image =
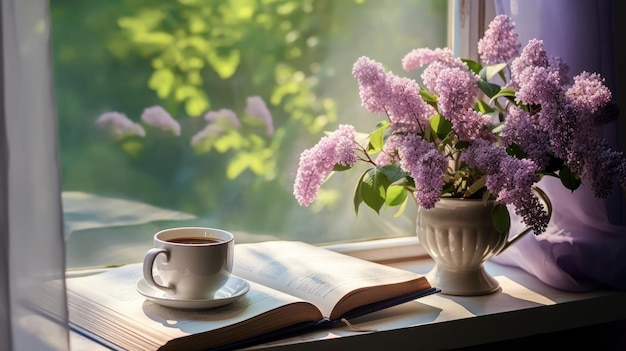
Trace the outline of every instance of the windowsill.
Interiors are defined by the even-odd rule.
[[[626,292],[606,290],[583,293],[569,293],[549,287],[522,270],[488,262],[485,269],[500,282],[501,290],[485,296],[463,297],[438,294],[428,296],[350,321],[354,327],[371,331],[355,331],[346,326],[309,333],[253,347],[248,349],[330,350],[361,349],[383,349],[388,347],[426,350],[459,348],[556,332],[564,330],[626,320]],[[415,238],[397,238],[350,244],[333,245],[328,248],[352,255],[377,261],[384,261],[393,266],[424,274],[432,268],[434,263],[421,249]],[[72,334],[72,351],[99,351],[98,345],[77,335]]]
[[[551,288],[520,269],[500,265],[488,262],[485,269],[500,282],[501,290],[495,293],[483,296],[466,297],[435,294],[351,321],[352,326],[377,332],[364,332],[352,331],[347,326],[325,331],[315,332],[254,347],[249,349],[282,349],[286,345],[290,350],[381,349],[393,345],[394,350],[403,347],[407,349],[434,350],[459,348],[556,332],[568,329],[577,328],[618,321],[626,321],[626,292],[608,291],[598,291],[587,293],[571,293]],[[434,264],[430,257],[389,263],[394,266],[421,273],[427,273]]]

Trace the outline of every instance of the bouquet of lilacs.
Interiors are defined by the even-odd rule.
[[[322,138],[315,146],[302,152],[294,185],[294,195],[300,205],[307,206],[314,201],[322,184],[334,172],[350,169],[360,161],[372,165],[360,177],[354,195],[355,212],[363,202],[377,212],[384,206],[402,206],[412,196],[423,209],[433,208],[441,197],[494,200],[498,203],[492,214],[497,230],[505,232],[511,223],[506,205],[511,205],[526,224],[538,235],[547,229],[549,215],[536,193],[536,183],[544,176],[558,177],[567,189],[576,190],[582,182],[589,183],[597,197],[606,197],[617,181],[626,190],[626,159],[622,153],[612,149],[598,134],[598,126],[618,118],[618,110],[602,77],[595,73],[582,72],[571,81],[566,74],[569,67],[559,58],[548,56],[541,40],[533,39],[522,49],[512,19],[505,15],[497,15],[477,44],[481,63],[454,57],[451,49],[416,49],[407,54],[401,62],[407,72],[423,66],[421,86],[414,80],[387,72],[381,64],[362,56],[354,64],[352,73],[358,82],[362,105],[372,113],[386,116],[370,134],[357,133],[353,126],[345,124]]]

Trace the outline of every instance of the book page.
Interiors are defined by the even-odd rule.
[[[296,323],[294,319],[317,321],[323,316],[309,304],[299,299],[249,281],[251,289],[242,298],[228,305],[206,310],[182,310],[163,306],[148,300],[136,291],[135,286],[138,280],[142,278],[142,264],[131,264],[94,275],[67,279],[68,301],[71,322],[84,328],[93,333],[127,349],[138,350],[155,350],[174,339],[212,331],[197,345],[199,350],[225,343],[229,343],[257,335],[262,335],[276,329]],[[215,331],[245,322],[255,318],[264,318],[240,330],[221,333]],[[280,314],[277,309],[289,305],[295,310]],[[185,344],[184,350],[194,349],[193,345]]]
[[[234,274],[311,302],[317,306],[325,316],[332,317],[333,308],[343,298],[350,293],[361,294],[363,298],[357,304],[363,304],[380,300],[386,298],[384,294],[399,294],[391,289],[384,289],[385,285],[418,280],[423,284],[422,288],[431,287],[421,275],[411,272],[356,258],[302,242],[286,241],[268,241],[268,242],[236,245],[234,262],[235,262]],[[415,284],[409,286],[405,284],[405,292],[420,290]],[[375,286],[380,287],[367,296],[367,292],[358,290]]]

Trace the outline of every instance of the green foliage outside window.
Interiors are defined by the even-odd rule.
[[[391,1],[283,0],[51,0],[53,51],[63,189],[135,199],[155,205],[191,213],[220,225],[227,223],[250,230],[280,233],[284,224],[278,220],[291,211],[310,212],[297,206],[291,194],[299,153],[342,120],[369,117],[359,108],[350,68],[354,59],[378,46],[391,57],[397,56],[390,48],[403,52],[415,47],[441,44],[445,38],[445,2],[434,0]],[[176,136],[148,127],[145,137],[133,136],[115,140],[93,124],[100,114],[110,111],[122,112],[137,123],[144,108],[160,105],[181,124],[181,136]],[[244,127],[227,129],[211,142],[193,146],[189,140],[207,124],[202,117],[206,112],[225,108],[233,110],[243,121]],[[260,95],[273,115],[274,134],[268,136],[257,120],[245,118],[246,98]],[[387,30],[398,23],[400,16],[407,22],[429,19],[430,33],[398,31],[397,35],[373,42],[368,30]],[[320,201],[330,214],[336,199],[330,190]],[[380,56],[380,61],[392,62]]]

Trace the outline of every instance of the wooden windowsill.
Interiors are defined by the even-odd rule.
[[[603,290],[586,293],[573,293],[551,288],[529,274],[519,269],[488,262],[485,269],[502,285],[500,291],[485,296],[465,297],[435,294],[350,321],[353,327],[345,326],[305,334],[248,348],[256,350],[314,350],[379,349],[436,350],[460,348],[557,332],[565,330],[616,322],[626,322],[626,292]],[[329,246],[329,248],[355,256],[385,262],[390,265],[416,272],[425,274],[434,266],[434,262],[426,255],[413,238],[401,238],[379,241]],[[72,351],[100,351],[106,348],[72,333]],[[417,245],[417,251],[410,251],[413,245]]]

